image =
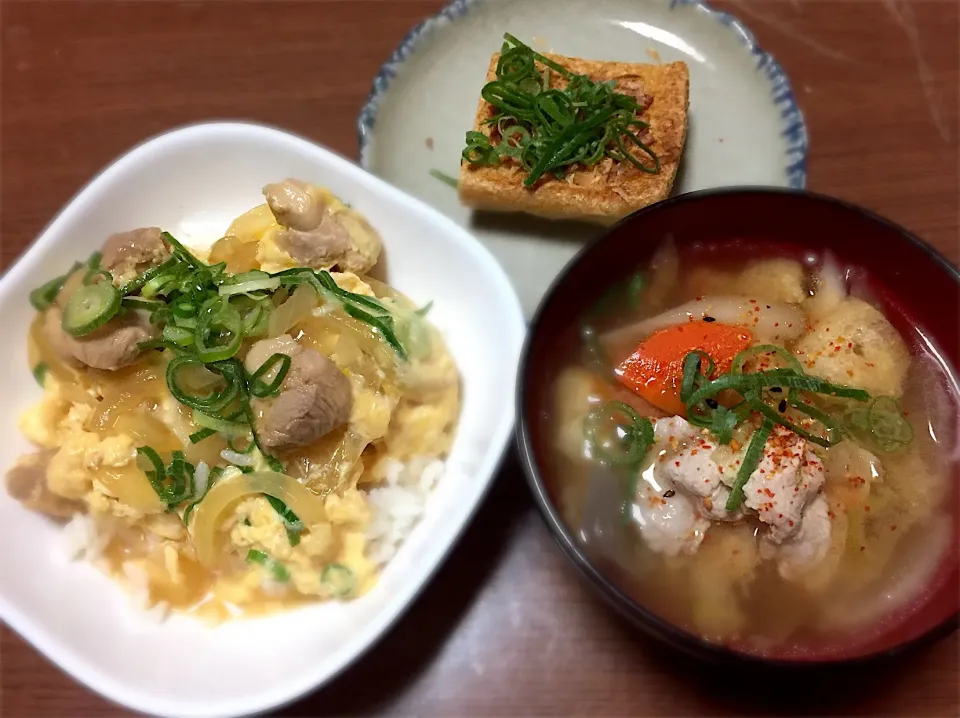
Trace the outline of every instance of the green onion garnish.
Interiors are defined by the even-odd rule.
[[[914,436],[914,429],[903,413],[898,400],[889,396],[876,397],[867,407],[856,406],[849,409],[843,418],[844,428],[848,434],[855,436],[881,451],[889,453],[896,451],[911,442]]]
[[[137,454],[148,462],[150,467],[144,471],[151,485],[161,500],[170,510],[195,494],[194,476],[195,470],[194,466],[186,461],[184,454],[180,451],[173,451],[171,463],[165,467],[159,454],[151,446],[137,447]]]
[[[321,582],[330,592],[333,596],[342,597],[348,595],[354,590],[356,581],[355,577],[352,571],[344,565],[337,563],[331,563],[325,567],[321,575]]]
[[[660,171],[659,157],[639,138],[638,133],[648,129],[648,124],[639,118],[644,109],[635,98],[615,91],[615,81],[596,82],[583,75],[577,75],[529,47],[510,34],[505,34],[503,46],[496,70],[496,79],[484,86],[480,94],[495,110],[488,122],[496,131],[497,141],[478,131],[467,131],[462,159],[472,165],[483,166],[499,165],[507,161],[516,162],[526,170],[525,186],[531,187],[544,175],[550,173],[559,178],[573,165],[592,166],[607,156],[619,163],[630,163],[642,172],[654,174]],[[567,81],[562,89],[549,87],[549,71],[555,72]],[[634,147],[645,156],[643,163],[633,155]]]
[[[724,508],[729,512],[737,511],[744,499],[743,488],[752,474],[759,465],[767,439],[771,434],[773,427],[773,421],[765,417],[759,428],[754,432],[744,456],[733,486]]]
[[[111,281],[107,280],[98,283],[81,286],[72,295],[64,308],[61,325],[66,332],[75,337],[83,336],[91,333],[105,324],[116,315],[121,305],[121,295]]]
[[[270,571],[276,581],[283,583],[289,582],[290,578],[289,571],[280,563],[270,557],[264,552],[254,549],[249,549],[246,559],[248,563],[255,563],[263,566]]]
[[[45,378],[49,368],[45,362],[40,362],[33,368],[32,372],[35,379],[40,386],[44,386]]]
[[[291,365],[291,359],[289,355],[279,353],[275,353],[264,362],[250,378],[250,393],[257,398],[264,398],[280,394],[280,387],[286,377]],[[276,374],[269,385],[262,380],[275,366],[278,366]]]
[[[436,179],[456,189],[458,186],[458,180],[455,178],[436,169],[430,169],[429,174]]]

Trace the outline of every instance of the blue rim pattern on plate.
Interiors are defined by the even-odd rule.
[[[757,71],[762,72],[770,84],[772,100],[780,111],[783,127],[780,134],[787,142],[785,170],[789,187],[802,190],[806,184],[806,170],[808,150],[808,135],[804,118],[786,74],[779,62],[759,46],[754,35],[733,15],[712,8],[706,0],[669,0],[669,10],[694,6],[734,33],[739,43],[750,52],[755,60]],[[370,94],[357,119],[360,165],[369,170],[368,144],[376,119],[380,100],[397,74],[398,68],[416,49],[422,40],[439,27],[457,20],[467,14],[473,6],[486,0],[453,0],[435,15],[420,22],[408,32],[389,59],[383,65],[374,79]]]

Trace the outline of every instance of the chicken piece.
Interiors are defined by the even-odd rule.
[[[364,274],[377,262],[381,248],[381,241],[376,232],[361,215],[345,207],[333,196],[325,197],[322,190],[295,179],[290,179],[265,186],[263,192],[269,207],[282,229],[276,237],[276,245],[302,265],[318,269],[329,269],[336,266],[340,271]]]
[[[320,223],[326,213],[326,207],[315,196],[310,185],[299,180],[291,178],[278,183],[267,184],[263,189],[263,194],[271,211],[278,223],[285,227],[306,232],[315,229]]]
[[[55,452],[50,450],[22,456],[6,475],[6,485],[9,495],[20,502],[29,509],[58,518],[68,518],[83,510],[83,504],[79,501],[67,499],[51,491],[47,483],[47,468]]]
[[[111,272],[115,285],[120,287],[150,268],[158,265],[170,258],[171,253],[162,236],[160,228],[148,227],[111,235],[106,241],[102,249],[101,267]]]
[[[751,475],[744,487],[744,505],[758,512],[760,519],[770,526],[767,538],[778,545],[799,531],[804,507],[819,491],[825,480],[824,468],[819,458],[807,445],[807,441],[795,433],[777,424],[768,439],[759,466]]]
[[[81,364],[97,369],[114,370],[133,363],[140,357],[141,350],[138,344],[160,336],[159,327],[150,323],[148,313],[140,310],[130,311],[115,317],[102,327],[83,337],[72,337],[61,328],[61,311],[52,306],[47,312],[43,328],[47,341],[72,364]]]
[[[831,546],[831,523],[827,499],[819,493],[808,505],[803,512],[799,530],[789,538],[778,545],[767,535],[761,540],[761,555],[765,558],[775,558],[778,562],[778,571],[785,580],[798,581],[824,560]]]
[[[807,372],[832,382],[862,388],[874,395],[887,395],[900,396],[910,359],[909,351],[901,336],[879,310],[860,299],[849,297],[813,325],[813,329],[800,339],[795,350]]]
[[[324,268],[339,264],[340,260],[344,258],[348,251],[350,243],[350,237],[343,225],[329,213],[325,213],[318,225],[308,232],[296,230],[287,230],[280,233],[277,240],[279,246],[302,265],[317,268]]]
[[[285,334],[275,339],[262,340],[252,346],[245,359],[246,370],[253,375],[273,354],[280,353],[291,357],[290,368],[280,387],[280,394],[276,397],[253,400],[253,409],[257,417],[259,439],[267,447],[282,449],[310,444],[348,421],[352,406],[352,393],[350,381],[332,361],[315,350],[303,348]],[[263,378],[268,384],[276,374],[277,366]]]
[[[740,511],[728,512],[725,507],[737,470],[737,462],[741,455],[719,447],[710,435],[680,417],[657,420],[655,427],[655,440],[660,447],[661,456],[654,466],[658,483],[667,484],[699,500],[700,513],[711,519],[725,521],[736,521],[743,517]]]
[[[638,525],[642,538],[649,548],[655,552],[671,556],[696,553],[711,523],[699,514],[693,500],[684,494],[674,491],[671,495],[668,487],[657,487],[641,478],[632,511],[632,517]]]

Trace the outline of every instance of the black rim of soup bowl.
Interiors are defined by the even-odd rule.
[[[938,251],[901,226],[864,208],[832,197],[803,190],[765,187],[738,187],[702,190],[676,196],[634,212],[607,229],[582,248],[553,281],[538,306],[530,323],[521,356],[516,388],[517,440],[523,470],[539,511],[562,551],[606,602],[648,635],[665,642],[681,653],[721,664],[747,664],[756,667],[816,670],[837,666],[851,667],[892,657],[934,642],[960,628],[960,610],[911,639],[884,649],[850,657],[798,658],[770,657],[738,650],[705,639],[657,615],[632,598],[596,567],[566,525],[549,495],[533,445],[530,425],[540,408],[529,406],[529,387],[538,379],[529,375],[532,348],[544,315],[576,266],[622,227],[645,215],[661,211],[668,206],[691,204],[708,197],[751,196],[759,200],[771,196],[789,197],[826,204],[858,214],[895,232],[906,242],[914,245],[923,251],[960,285],[960,271]]]

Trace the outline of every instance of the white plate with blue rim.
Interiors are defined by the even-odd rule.
[[[376,76],[371,94],[358,119],[361,165],[401,189],[420,198],[474,233],[504,266],[520,296],[526,316],[530,317],[554,277],[587,241],[601,232],[601,228],[514,215],[476,214],[459,204],[455,190],[431,174],[432,170],[456,177],[466,130],[471,129],[491,54],[499,50],[506,31],[540,51],[595,60],[656,63],[684,60],[690,68],[690,115],[688,141],[674,193],[734,185],[764,185],[803,188],[806,180],[807,134],[803,117],[783,69],[771,55],[760,48],[751,32],[735,17],[712,8],[701,0],[492,0],[454,0],[437,14],[414,27]]]

